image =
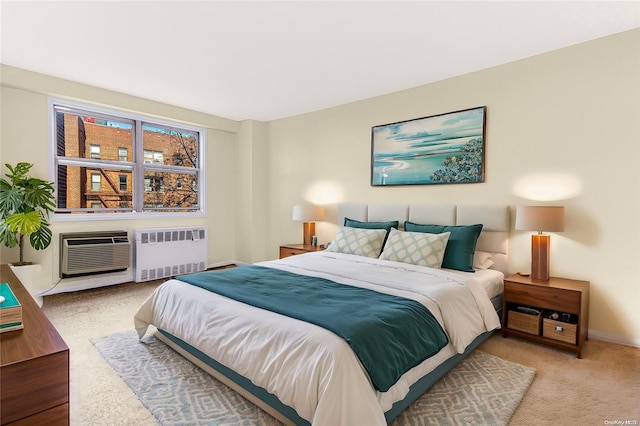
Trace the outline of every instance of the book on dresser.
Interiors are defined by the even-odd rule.
[[[7,283],[0,283],[0,333],[10,331],[23,329],[22,314],[22,306]]]

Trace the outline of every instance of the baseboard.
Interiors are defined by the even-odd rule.
[[[640,347],[640,339],[629,338],[624,336],[619,335],[590,329],[588,332],[589,338],[590,339],[614,343],[626,346],[636,347]]]

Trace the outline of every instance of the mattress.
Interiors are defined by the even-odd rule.
[[[375,391],[362,367],[347,344],[335,335],[319,327],[243,304],[176,280],[170,280],[159,287],[142,306],[134,318],[138,335],[143,336],[150,324],[178,338],[274,395],[284,404],[294,409],[304,419],[315,425],[355,424],[386,425],[385,413],[409,394],[412,385],[456,354],[461,354],[481,335],[500,326],[499,319],[487,293],[496,287],[490,283],[497,278],[492,272],[460,273],[337,253],[317,252],[258,264],[304,275],[313,275],[350,285],[362,287],[417,300],[429,308],[449,335],[450,343],[435,355],[408,371],[386,392]]]

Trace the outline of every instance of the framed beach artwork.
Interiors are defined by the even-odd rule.
[[[412,185],[484,182],[485,174],[484,141],[486,113],[486,106],[458,111],[372,127],[371,170],[371,186]]]

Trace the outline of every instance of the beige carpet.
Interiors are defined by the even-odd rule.
[[[640,349],[590,340],[583,349],[583,359],[576,359],[575,354],[539,345],[511,337],[504,339],[497,334],[480,346],[481,351],[537,369],[536,377],[512,419],[511,425],[601,425],[616,422],[640,425]],[[90,339],[115,332],[133,329],[133,314],[158,283],[140,283],[114,286],[80,292],[45,296],[43,309],[61,333],[71,350],[71,425],[130,425],[143,426],[156,424],[154,418],[142,405],[127,386],[98,354]]]

